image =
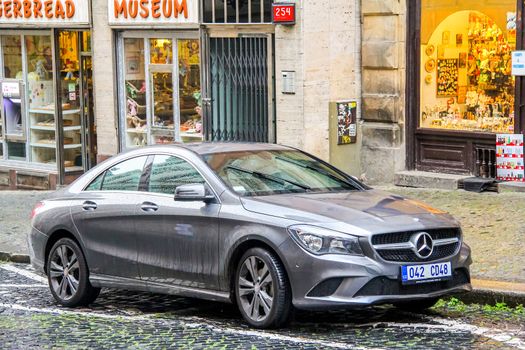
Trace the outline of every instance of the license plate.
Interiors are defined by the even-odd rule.
[[[438,263],[419,265],[415,265],[401,266],[402,284],[411,284],[429,282],[439,281],[449,279],[452,277],[452,271],[450,262],[446,262],[442,263]]]

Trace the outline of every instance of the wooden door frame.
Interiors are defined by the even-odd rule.
[[[406,170],[415,170],[417,159],[417,148],[416,135],[418,131],[420,107],[420,82],[421,54],[420,50],[421,44],[421,0],[415,0],[411,1],[407,1],[407,7],[406,68],[405,100],[406,116],[405,124],[406,140]],[[515,107],[514,105],[515,120],[514,133],[525,133],[525,77],[516,76],[515,93]],[[525,20],[525,5],[523,1],[516,0],[517,21],[516,46],[516,50],[523,50],[525,47],[524,39],[525,40],[524,26]],[[470,138],[475,135],[488,138],[495,134],[484,133],[460,132],[455,131],[451,136],[463,136],[466,138]]]

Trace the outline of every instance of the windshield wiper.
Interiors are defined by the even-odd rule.
[[[296,182],[271,175],[256,171],[253,171],[234,166],[230,165],[226,167],[226,169],[230,169],[249,174],[255,177],[257,177],[269,180],[280,184],[284,186],[287,182],[288,183],[304,190],[307,191],[311,190],[311,187],[308,186],[303,184],[296,183]]]
[[[356,186],[346,180],[341,178],[322,169],[297,161],[277,156],[276,159],[283,161],[308,169],[321,173],[321,174],[330,178],[338,182],[343,183],[348,186],[350,186],[354,189],[356,189]]]

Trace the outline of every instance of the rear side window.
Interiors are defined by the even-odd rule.
[[[105,172],[96,177],[95,180],[92,181],[90,185],[86,187],[85,191],[99,191],[101,188],[103,177],[104,179]]]
[[[156,155],[152,165],[149,184],[149,192],[160,193],[174,195],[176,187],[181,185],[188,184],[204,183],[205,181],[196,169],[188,162],[180,158],[174,156],[160,155]]]
[[[86,190],[90,190],[91,187],[96,188],[98,181],[101,181],[100,189],[104,191],[138,191],[140,181],[147,156],[143,156],[124,161],[112,167],[105,172],[105,176],[101,175],[94,180],[88,187]]]

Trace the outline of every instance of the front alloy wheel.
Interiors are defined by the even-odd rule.
[[[239,308],[243,316],[248,323],[253,326],[259,328],[279,327],[287,321],[291,306],[291,295],[286,274],[279,260],[269,252],[261,248],[252,248],[244,254],[237,269],[236,280],[236,297]]]
[[[69,238],[62,238],[53,245],[48,256],[47,265],[47,272],[50,289],[53,296],[59,303],[65,306],[72,307],[90,304],[96,299],[100,291],[100,288],[94,288],[89,281],[89,274],[86,262],[83,254],[80,248],[76,242]]]

